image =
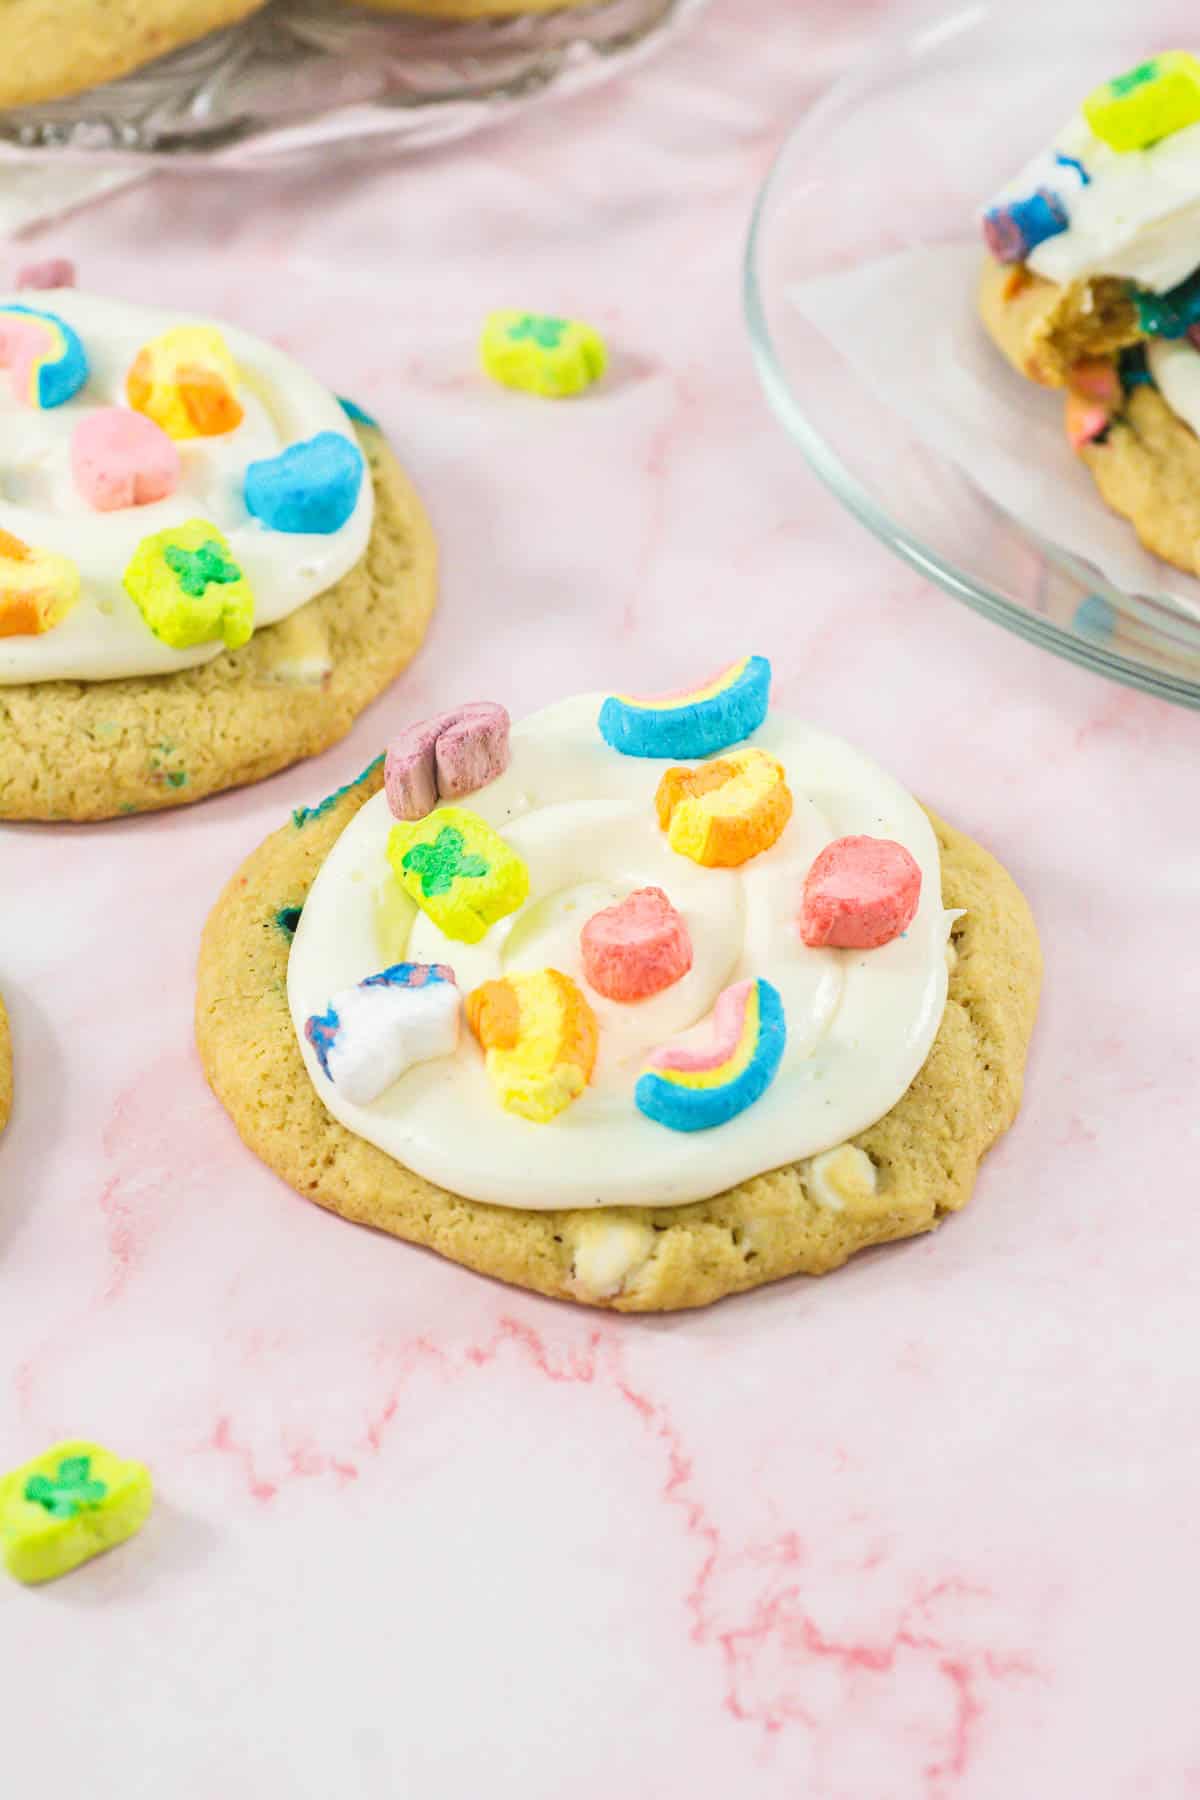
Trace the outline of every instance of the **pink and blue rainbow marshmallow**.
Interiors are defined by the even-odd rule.
[[[725,1124],[756,1102],[772,1083],[780,1067],[786,1043],[786,1019],[781,995],[772,984],[761,978],[739,981],[721,992],[714,1013],[714,1036],[710,1044],[700,1047],[679,1043],[664,1045],[653,1053],[635,1088],[635,1104],[646,1117],[674,1131],[693,1132]]]
[[[706,757],[744,740],[763,724],[769,706],[771,664],[762,656],[752,655],[741,658],[695,689],[654,696],[611,696],[604,701],[599,717],[599,729],[606,743],[622,754],[641,758],[692,759]]]
[[[40,409],[50,409],[68,402],[83,386],[89,375],[89,362],[82,343],[75,331],[55,314],[15,303],[0,308],[0,366],[8,369],[13,392],[19,403]]]

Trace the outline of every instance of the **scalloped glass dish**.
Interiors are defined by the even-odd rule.
[[[111,83],[62,100],[0,112],[0,157],[100,160],[250,169],[335,148],[347,152],[383,138],[390,147],[420,149],[466,134],[548,93],[571,93],[616,75],[682,25],[707,0],[598,0],[598,4],[509,18],[460,21],[375,12],[333,0],[273,0],[264,10]]]
[[[754,353],[770,402],[812,466],[856,517],[909,563],[974,609],[1049,650],[1124,683],[1200,709],[1200,610],[1169,594],[1174,572],[1128,543],[1149,575],[1138,584],[1112,580],[1085,556],[1019,517],[972,480],[969,455],[938,448],[888,392],[946,378],[945,318],[937,310],[899,342],[896,381],[854,354],[827,296],[854,293],[854,330],[871,333],[871,306],[886,303],[853,291],[868,267],[913,256],[973,266],[979,206],[1056,132],[1090,87],[1158,50],[1196,43],[1198,35],[1191,0],[1153,0],[1106,18],[1092,0],[1059,0],[1052,8],[1026,0],[991,0],[909,16],[876,39],[871,55],[805,116],[780,153],[756,207],[747,251],[745,298]],[[1045,496],[1084,479],[1063,437],[1046,466],[1030,470]],[[1111,517],[1096,494],[1097,532],[1111,529]],[[1061,396],[1030,389],[1037,403],[1061,404]],[[970,305],[970,270],[956,305]],[[877,311],[880,341],[889,326]],[[804,297],[825,293],[815,309]]]

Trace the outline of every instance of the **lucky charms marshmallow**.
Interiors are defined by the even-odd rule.
[[[1048,150],[1040,153],[984,209],[981,222],[987,253],[979,293],[983,323],[1000,350],[1025,378],[1062,392],[1065,436],[1111,508],[1129,519],[1146,547],[1190,574],[1200,573],[1200,59],[1180,49],[1156,54],[1094,89]]]
[[[698,1305],[791,1273],[830,1271],[863,1246],[927,1230],[969,1198],[980,1157],[1015,1118],[1040,981],[1039,945],[1028,909],[1012,881],[983,849],[930,815],[875,763],[838,739],[770,709],[767,660],[750,656],[681,694],[567,698],[513,727],[498,702],[473,702],[406,728],[358,780],[291,818],[234,876],[207,924],[200,961],[196,1032],[207,1075],[249,1145],[307,1198],[495,1276],[552,1295],[630,1311]]]
[[[26,272],[35,293],[0,301],[0,818],[89,820],[175,805],[265,776],[334,742],[416,653],[435,601],[436,552],[424,510],[376,425],[358,408],[339,400],[276,348],[235,329],[45,284],[73,279],[69,265]]]

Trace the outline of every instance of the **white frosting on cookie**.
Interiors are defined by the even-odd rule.
[[[125,377],[141,345],[175,325],[199,322],[186,315],[66,290],[45,293],[0,295],[0,305],[20,304],[57,314],[78,333],[90,360],[90,377],[78,396],[63,405],[43,411],[18,403],[0,370],[0,528],[31,545],[67,554],[79,565],[83,590],[78,604],[61,625],[40,636],[0,637],[0,685],[66,678],[89,680],[166,673],[209,661],[224,649],[219,642],[177,652],[155,637],[121,584],[124,571],[142,538],[197,516],[219,527],[254,589],[256,628],[284,618],[350,571],[366,550],[373,517],[373,484],[365,477],[353,515],[332,535],[287,534],[269,529],[245,510],[241,487],[248,462],[275,456],[289,445],[329,430],[356,441],[338,400],[283,352],[233,327],[220,327],[239,368],[244,421],[230,434],[178,442],[183,474],[175,492],[165,500],[111,512],[94,512],[73,483],[69,453],[71,435],[78,421],[97,408],[125,404]]]
[[[1187,338],[1174,340],[1156,339],[1147,342],[1146,349],[1148,366],[1155,382],[1168,406],[1200,436],[1200,353]]]
[[[1095,136],[1079,113],[1056,140],[1053,149],[1081,161],[1089,177],[1089,185],[1066,194],[1069,228],[1038,245],[1027,258],[1030,268],[1060,285],[1091,276],[1125,277],[1154,292],[1163,292],[1185,279],[1200,263],[1200,123],[1176,131],[1143,151],[1117,152]],[[1046,180],[1045,157],[1040,157],[1002,191],[1001,200],[1027,195]]]
[[[529,864],[530,900],[472,947],[447,939],[399,888],[384,857],[392,818],[382,792],[364,806],[333,847],[306,900],[289,961],[288,1002],[306,1066],[326,1107],[345,1125],[418,1173],[462,1196],[529,1209],[639,1204],[674,1205],[708,1197],[746,1178],[838,1145],[890,1111],[921,1068],[940,1023],[947,991],[946,945],[951,918],[942,907],[938,845],[922,809],[895,781],[853,747],[793,719],[773,713],[751,741],[782,761],[794,799],[793,818],[774,847],[735,870],[704,869],[671,850],[655,819],[654,795],[666,762],[621,756],[603,743],[597,727],[601,696],[585,696],[552,706],[513,729],[509,771],[461,803],[484,818]],[[596,1012],[600,1043],[593,1081],[578,1100],[550,1124],[533,1124],[502,1109],[489,1083],[478,1042],[464,1030],[454,1056],[412,1068],[370,1106],[354,1106],[325,1079],[303,1033],[306,1020],[346,987],[400,959],[450,964],[464,995],[487,978],[550,966],[574,978]],[[725,1125],[686,1135],[657,1125],[636,1110],[633,1090],[647,1052],[707,1018],[724,986],[759,975],[777,986],[786,1009],[787,1047],[781,1071],[763,1097]],[[906,934],[879,950],[809,950],[795,926],[804,877],[815,855],[833,838],[856,833],[896,839],[911,851],[924,875],[920,907]],[[687,922],[695,953],[691,971],[666,991],[634,1005],[608,1000],[586,984],[578,939],[591,914],[645,886],[661,886]]]

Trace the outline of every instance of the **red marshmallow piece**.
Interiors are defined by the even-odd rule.
[[[80,420],[72,435],[70,450],[72,474],[77,489],[95,511],[109,511],[123,509],[164,499],[174,491],[180,478],[180,458],[175,444],[159,426],[142,414],[114,406],[95,410]]]
[[[650,887],[634,891],[623,901],[592,916],[580,933],[585,977],[595,991],[614,1001],[634,1002],[651,997],[674,984],[692,967],[693,951],[687,925],[661,888]]]
[[[895,841],[864,836],[849,836],[830,843],[816,857],[805,880],[799,922],[801,939],[813,948],[868,949],[884,946],[905,931],[915,915],[920,898],[922,878],[920,868],[909,852]]]

